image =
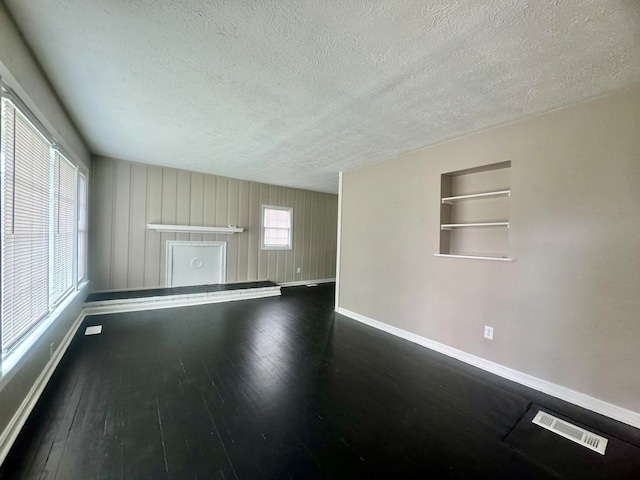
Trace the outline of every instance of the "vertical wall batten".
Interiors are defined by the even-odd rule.
[[[311,278],[312,262],[312,237],[313,231],[312,208],[312,192],[305,192],[304,221],[305,219],[305,240],[304,247],[308,254],[303,257],[304,265],[303,273],[304,273],[303,279],[307,280]]]
[[[184,171],[177,171],[176,198],[176,224],[183,225],[190,225],[191,181],[191,176],[190,172]],[[176,234],[176,240],[186,241],[190,240],[190,234],[186,233]]]
[[[268,278],[268,251],[263,250],[260,248],[261,240],[261,229],[258,233],[258,243],[259,247],[258,260],[258,279]],[[255,206],[258,212],[258,228],[260,228],[261,216],[262,216],[261,205],[269,203],[268,192],[269,185],[259,184],[260,195],[258,204]]]
[[[147,229],[143,227],[146,219],[147,187],[147,166],[133,163],[131,174],[131,198],[129,206],[130,215],[129,228],[129,257],[128,281],[131,288],[142,288],[145,283],[145,252]]]
[[[241,186],[242,182],[238,180],[237,197],[237,210],[236,225],[241,225],[240,220],[241,215],[243,210],[241,200]],[[240,260],[241,256],[240,253],[241,249],[240,240],[241,236],[238,236],[236,240],[236,246],[238,254],[236,256],[236,279],[240,278],[241,261]]]
[[[227,282],[238,282],[237,278],[238,264],[237,260],[239,256],[238,251],[238,235],[228,235],[226,239],[222,237],[222,241],[227,241],[227,255],[228,259],[226,271],[227,277]],[[227,186],[227,197],[226,220],[225,225],[232,224],[238,225],[238,220],[237,218],[239,210],[238,195],[239,187],[238,180],[233,179],[229,179]]]
[[[149,287],[160,284],[159,258],[160,244],[160,236],[146,232],[145,251],[144,256],[145,270],[144,287]],[[153,218],[160,218],[161,213],[162,183],[162,168],[149,166],[147,170],[146,219]]]
[[[295,272],[294,281],[300,281],[302,278],[302,272],[297,274],[297,268],[302,267],[302,247],[304,239],[304,223],[303,219],[304,197],[302,190],[296,190],[295,193],[294,218],[294,243],[293,247],[294,251],[294,263],[293,267]]]
[[[248,233],[249,239],[248,264],[248,281],[252,281],[258,278],[259,245],[259,232],[254,229],[250,229]],[[250,181],[249,223],[251,225],[259,225],[260,217],[260,201],[259,197],[260,189],[259,184]]]
[[[165,287],[166,241],[171,240],[214,240],[227,242],[227,282],[271,280],[279,283],[332,278],[335,274],[337,199],[335,195],[307,191],[149,165],[140,164],[96,156],[92,171],[94,186],[93,197],[100,215],[93,215],[94,241],[92,251],[94,290]],[[289,250],[261,250],[261,204],[293,207],[293,248]],[[233,224],[246,228],[242,234],[228,235],[158,233],[145,227],[149,223],[158,223],[203,226],[225,226]]]
[[[176,224],[177,200],[177,175],[178,171],[174,169],[163,168],[163,184],[162,207],[162,215],[160,223],[169,224]],[[162,279],[166,278],[165,246],[167,241],[176,240],[176,233],[160,233],[161,240],[160,263],[160,270]]]
[[[238,236],[238,249],[240,253],[238,256],[238,279],[248,279],[248,263],[249,241],[249,231],[247,234]],[[245,181],[239,181],[239,208],[238,225],[249,225],[249,183]],[[247,252],[246,256],[243,254]]]

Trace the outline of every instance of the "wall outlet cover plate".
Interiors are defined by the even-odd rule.
[[[493,327],[487,326],[485,326],[484,329],[484,337],[491,340],[493,339]]]

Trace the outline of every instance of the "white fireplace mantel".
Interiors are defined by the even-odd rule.
[[[147,224],[147,228],[153,230],[163,233],[192,233],[215,234],[221,234],[232,235],[236,233],[242,233],[245,228],[231,227],[219,227],[197,226],[176,225],[160,224]]]

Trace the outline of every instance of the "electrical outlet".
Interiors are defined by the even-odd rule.
[[[484,328],[484,338],[491,340],[493,340],[493,327],[485,325]]]
[[[298,274],[302,273],[301,272],[301,267],[297,267],[296,272]]]

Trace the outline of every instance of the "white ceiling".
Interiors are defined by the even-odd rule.
[[[305,1],[103,0],[5,0],[8,7],[94,154],[325,192],[337,192],[337,173],[387,159],[403,152],[495,125],[567,105],[640,80],[640,2],[636,0],[536,0],[402,1],[346,0]]]

